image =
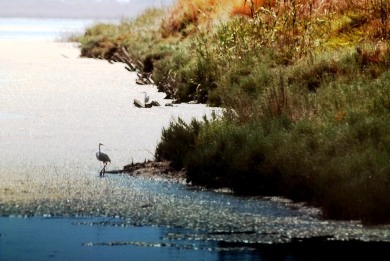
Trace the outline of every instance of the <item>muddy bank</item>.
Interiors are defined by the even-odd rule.
[[[187,184],[186,177],[186,173],[184,169],[178,171],[171,167],[169,161],[164,161],[160,162],[148,160],[148,161],[133,163],[124,166],[123,169],[106,171],[107,174],[127,174],[131,176],[137,177],[141,177],[155,179],[161,179],[172,182]]]

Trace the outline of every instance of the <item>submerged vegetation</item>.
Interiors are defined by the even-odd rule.
[[[179,119],[163,130],[162,139],[156,150],[156,159],[170,160],[176,169],[186,168],[189,182],[210,187],[231,187],[237,194],[256,195],[280,195],[321,207],[326,218],[360,219],[368,223],[390,223],[390,3],[386,0],[331,1],[305,0],[278,1],[274,0],[253,1],[243,0],[219,1],[213,0],[179,1],[169,10],[150,9],[134,21],[123,21],[118,25],[100,24],[88,29],[80,40],[83,56],[111,59],[117,50],[124,47],[141,71],[150,72],[160,90],[173,89],[172,97],[179,102],[195,101],[225,108],[224,116],[185,123]]]

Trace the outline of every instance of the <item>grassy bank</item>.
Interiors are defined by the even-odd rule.
[[[82,56],[110,59],[121,48],[125,48],[140,71],[150,73],[160,90],[171,90],[171,96],[178,101],[195,101],[227,108],[223,116],[187,124],[179,120],[163,131],[161,141],[156,151],[156,158],[170,160],[175,168],[186,168],[188,180],[195,184],[213,187],[229,186],[238,194],[281,195],[321,207],[326,218],[359,219],[369,223],[390,223],[390,120],[390,3],[384,0],[350,1],[225,1],[198,0],[194,1],[178,1],[170,10],[149,10],[134,21],[124,21],[118,26],[100,24],[88,29],[81,39]]]

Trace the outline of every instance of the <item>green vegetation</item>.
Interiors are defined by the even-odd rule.
[[[101,24],[90,28],[80,40],[84,56],[110,59],[118,48],[125,47],[134,59],[143,61],[138,69],[146,71],[145,60],[153,60],[153,77],[160,90],[171,89],[176,100],[185,102],[192,100],[226,108],[223,116],[186,123],[179,119],[163,130],[162,139],[156,150],[156,160],[170,160],[176,169],[186,168],[188,181],[209,187],[231,187],[237,194],[252,195],[280,195],[321,207],[326,218],[360,219],[368,223],[390,223],[390,22],[390,2],[385,0],[355,1],[268,1],[266,6],[263,1],[243,1],[239,9],[235,0],[231,7],[222,8],[217,1],[201,0],[196,1],[180,1],[169,11],[150,10],[133,21],[124,21],[118,26]]]

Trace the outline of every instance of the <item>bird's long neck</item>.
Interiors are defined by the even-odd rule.
[[[101,152],[101,147],[100,149],[101,145],[100,143],[99,146],[99,155]]]

